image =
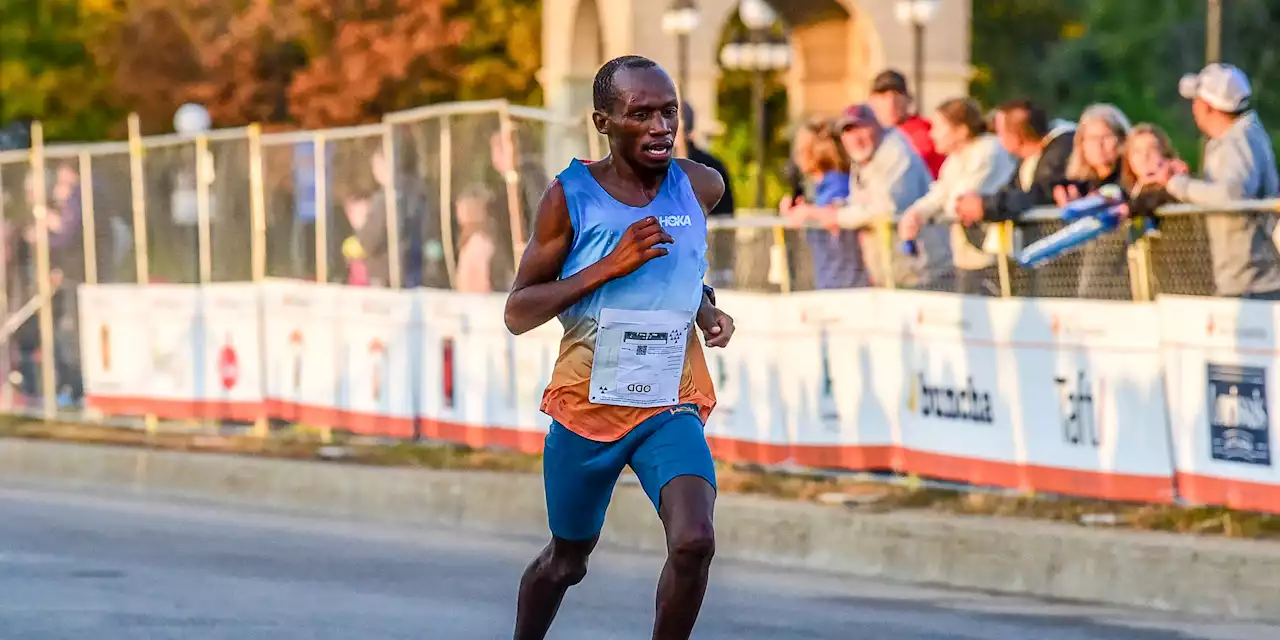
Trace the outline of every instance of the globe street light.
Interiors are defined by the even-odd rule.
[[[726,44],[720,53],[721,66],[728,70],[749,71],[753,73],[753,92],[755,147],[755,156],[758,165],[756,191],[756,208],[764,209],[766,142],[765,119],[766,105],[764,91],[766,74],[788,68],[791,60],[790,46],[785,42],[771,37],[771,31],[777,20],[777,15],[765,0],[742,0],[739,6],[739,17],[749,31],[747,39],[734,41]]]
[[[939,0],[899,0],[895,6],[895,14],[899,23],[912,28],[913,32],[913,77],[916,109],[923,109],[924,39],[925,26],[935,17],[939,7]]]

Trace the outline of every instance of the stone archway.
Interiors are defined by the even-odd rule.
[[[849,103],[865,98],[873,75],[890,66],[911,75],[911,30],[895,21],[893,0],[769,0],[790,28],[795,62],[788,75],[788,90],[793,117],[834,114]],[[543,68],[540,74],[548,107],[565,114],[582,114],[591,106],[590,85],[599,63],[614,56],[633,53],[647,56],[674,71],[676,63],[674,41],[662,31],[660,13],[669,0],[543,0]],[[928,31],[925,49],[925,111],[945,98],[966,94],[969,76],[971,0],[940,0],[939,12]],[[688,100],[698,108],[700,131],[715,131],[715,90],[719,75],[717,38],[738,0],[698,0],[703,26],[691,37]]]

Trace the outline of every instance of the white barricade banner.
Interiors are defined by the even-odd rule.
[[[853,469],[890,469],[897,403],[886,399],[896,399],[902,379],[900,341],[892,339],[899,333],[893,313],[885,313],[886,295],[873,289],[808,293],[791,296],[783,306],[772,301],[777,337],[777,358],[773,365],[778,370],[781,401],[786,407],[784,418],[791,445],[789,461],[806,467]],[[741,342],[735,347],[750,350],[755,345]]]
[[[342,289],[339,299],[338,330],[343,375],[339,387],[340,411],[334,424],[358,433],[408,438],[416,433],[418,385],[415,373],[421,324],[418,317],[417,299],[412,292],[383,289],[347,287]]]
[[[1271,419],[1280,409],[1277,404],[1277,329],[1280,325],[1280,305],[1265,302],[1203,298],[1165,297],[1159,301],[1165,368],[1180,495],[1189,502],[1280,513],[1280,462],[1275,455]]]
[[[126,284],[80,285],[78,292],[81,358],[87,406],[94,411],[112,415],[140,415],[148,413],[152,407],[148,389],[152,375],[152,338],[149,324],[151,315],[143,287]]]
[[[342,404],[340,399],[341,377],[344,365],[342,361],[339,311],[344,287],[298,281],[273,281],[261,284],[267,406],[271,417],[316,426],[338,426]]]
[[[215,283],[198,288],[198,294],[203,353],[197,380],[198,399],[202,401],[201,417],[213,419],[251,422],[264,415],[264,381],[262,375],[263,358],[261,348],[259,287],[246,283]]]
[[[885,405],[896,407],[900,427],[894,466],[901,471],[932,477],[995,486],[1020,486],[1013,417],[1017,409],[1017,396],[1003,392],[1008,383],[999,373],[999,357],[995,344],[996,332],[989,300],[941,293],[888,292],[881,313],[896,314],[894,322],[899,328],[899,353],[892,361],[900,363],[900,394],[882,399]]]
[[[998,394],[1013,399],[1016,461],[1021,465],[1020,485],[1036,491],[1125,501],[1170,502],[1174,496],[1172,451],[1169,437],[1161,363],[1156,305],[1101,301],[1025,299],[991,301],[999,337],[996,346],[1000,354]]]
[[[786,415],[782,399],[775,311],[779,306],[776,297],[756,294],[725,292],[716,294],[719,307],[735,319],[735,336],[726,349],[703,349],[717,397],[717,405],[705,427],[712,451],[717,457],[727,461],[778,464],[790,458]],[[704,339],[700,331],[689,339]]]

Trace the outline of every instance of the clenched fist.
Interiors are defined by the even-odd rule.
[[[673,238],[664,231],[655,217],[650,216],[636,222],[629,226],[624,233],[620,242],[607,258],[611,267],[610,271],[615,279],[629,275],[651,260],[668,254],[668,249],[657,245],[674,243]]]

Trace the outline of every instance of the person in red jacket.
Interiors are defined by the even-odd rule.
[[[905,77],[899,72],[892,70],[885,70],[876,76],[872,84],[869,103],[881,124],[887,128],[895,127],[911,142],[912,146],[924,161],[936,181],[945,156],[937,152],[930,134],[931,126],[928,120],[910,112],[912,98],[908,90]]]

